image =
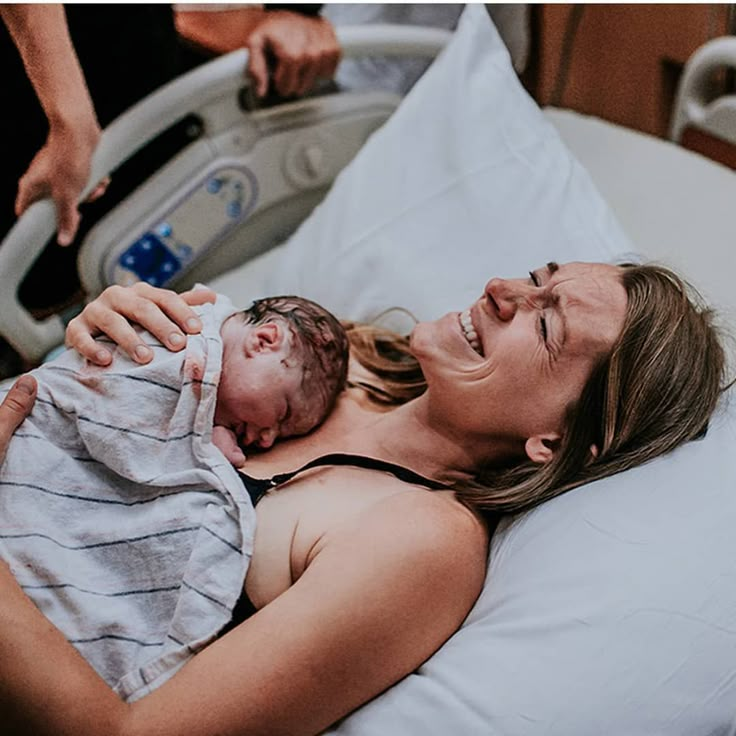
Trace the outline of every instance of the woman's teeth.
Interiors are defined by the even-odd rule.
[[[460,313],[459,320],[462,331],[468,342],[475,352],[482,356],[481,346],[478,335],[473,326],[470,314],[470,310],[468,309]]]

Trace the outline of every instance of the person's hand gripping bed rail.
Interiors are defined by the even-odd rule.
[[[19,217],[37,200],[47,197],[53,198],[56,207],[58,228],[57,240],[60,245],[69,245],[75,237],[79,224],[78,199],[88,181],[92,156],[101,136],[101,131],[83,73],[70,37],[63,5],[42,4],[36,5],[0,5],[0,14],[21,56],[28,76],[48,120],[49,132],[45,143],[35,156],[19,182],[14,214]],[[103,195],[110,180],[106,178],[89,195],[88,202]]]
[[[253,80],[256,96],[263,99],[272,89],[281,97],[302,96],[310,90],[318,79],[332,79],[341,55],[341,49],[331,22],[315,13],[314,6],[309,5],[300,10],[297,5],[289,9],[262,7],[245,7],[221,10],[187,9],[186,5],[176,6],[176,26],[180,35],[196,47],[211,53],[222,54],[244,47],[249,51],[247,72]]]

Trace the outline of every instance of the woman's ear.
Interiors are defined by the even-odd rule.
[[[561,439],[560,435],[553,433],[542,435],[536,435],[528,438],[525,444],[525,451],[530,460],[536,463],[541,464],[546,463],[552,459],[559,445]]]

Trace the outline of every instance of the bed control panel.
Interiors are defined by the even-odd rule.
[[[286,239],[321,199],[337,175],[353,157],[373,131],[385,121],[397,106],[400,98],[383,92],[330,94],[245,114],[239,109],[222,108],[234,117],[221,125],[206,127],[202,136],[180,152],[93,227],[81,247],[78,262],[83,288],[94,295],[113,283],[127,285],[138,281],[180,289],[205,280],[256,256]]]
[[[244,167],[227,167],[210,173],[164,213],[154,225],[123,250],[112,264],[108,277],[110,282],[127,285],[141,280],[155,286],[166,285],[181,271],[198,258],[202,251],[223,237],[245,219],[254,207],[258,197],[257,181],[252,172]]]

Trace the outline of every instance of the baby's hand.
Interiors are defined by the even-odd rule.
[[[213,444],[222,452],[225,457],[233,466],[237,468],[243,465],[246,459],[245,455],[239,446],[235,433],[223,426],[216,425],[213,427],[212,438]]]

